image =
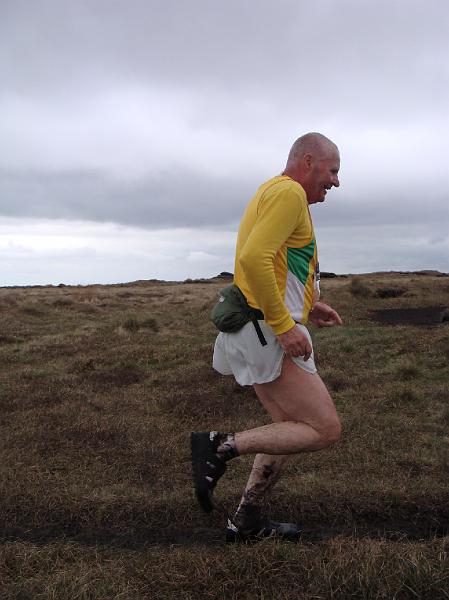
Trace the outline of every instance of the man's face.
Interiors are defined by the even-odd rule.
[[[308,175],[307,190],[306,188],[308,204],[323,202],[326,196],[327,190],[334,186],[339,188],[339,184],[338,174],[340,166],[339,152],[335,149],[331,149],[326,152],[324,156],[319,158],[312,158]]]

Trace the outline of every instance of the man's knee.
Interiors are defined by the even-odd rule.
[[[325,424],[319,429],[320,439],[318,443],[320,449],[325,448],[339,441],[341,436],[342,428],[340,420],[336,417]]]

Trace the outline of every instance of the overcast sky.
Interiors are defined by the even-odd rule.
[[[60,283],[103,283],[155,278],[180,280],[190,277],[208,277],[232,269],[236,230],[245,205],[260,183],[283,170],[291,143],[304,132],[320,131],[335,141],[341,150],[341,187],[328,193],[325,203],[312,207],[322,270],[349,273],[389,270],[449,269],[449,2],[445,0],[232,0],[0,0],[0,285]]]

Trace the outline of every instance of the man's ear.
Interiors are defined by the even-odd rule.
[[[313,158],[311,154],[307,153],[308,154],[305,154],[303,158],[304,164],[307,168],[309,171],[312,165],[313,159]]]

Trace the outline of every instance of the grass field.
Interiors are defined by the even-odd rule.
[[[151,281],[117,286],[60,287],[0,289],[0,418],[1,422],[0,533],[0,600],[40,600],[239,599],[288,600],[449,598],[449,323],[392,325],[375,322],[375,310],[440,307],[432,315],[449,306],[449,278],[430,274],[377,274],[322,280],[323,298],[341,313],[345,327],[319,330],[312,328],[318,368],[334,398],[344,426],[343,440],[331,449],[293,458],[270,500],[271,518],[298,521],[304,526],[303,540],[295,545],[268,540],[253,546],[224,545],[224,516],[202,514],[193,499],[188,442],[190,430],[239,430],[268,422],[252,391],[214,373],[210,365],[215,332],[207,317],[223,281],[171,284]],[[215,494],[234,510],[251,464],[251,457],[241,457],[231,463]],[[396,298],[378,290],[399,290]]]

